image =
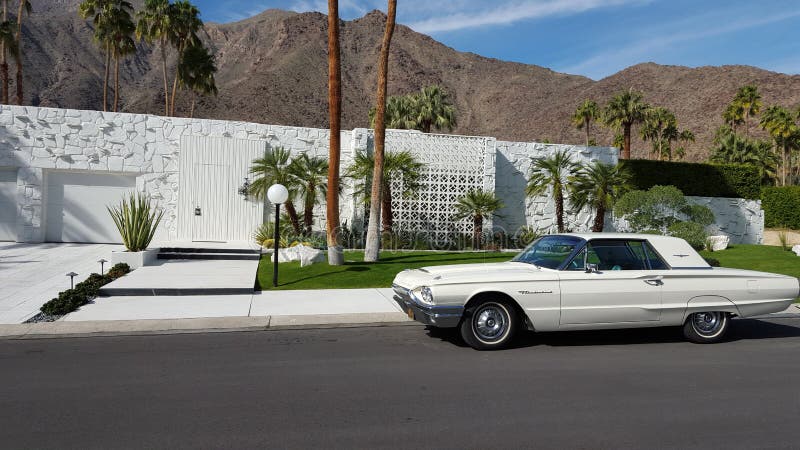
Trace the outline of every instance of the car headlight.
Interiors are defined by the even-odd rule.
[[[414,297],[418,301],[425,304],[432,305],[433,303],[433,296],[432,291],[429,287],[425,286],[421,286],[412,290],[411,293]]]

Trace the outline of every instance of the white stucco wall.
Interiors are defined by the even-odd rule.
[[[2,105],[0,109],[0,167],[17,168],[17,241],[42,242],[44,237],[47,174],[53,171],[92,171],[136,175],[138,190],[151,194],[165,212],[158,240],[174,240],[178,238],[179,161],[182,136],[224,137],[260,141],[269,147],[283,146],[296,155],[305,152],[313,156],[328,157],[329,130],[228,121],[164,117],[148,115]],[[560,149],[567,149],[577,162],[600,161],[611,164],[617,163],[617,150],[613,148],[499,141],[491,137],[440,135],[429,135],[412,131],[388,130],[386,150],[409,150],[437,170],[469,174],[470,183],[461,185],[458,189],[477,187],[495,191],[506,205],[490,226],[512,234],[525,225],[548,231],[554,229],[553,202],[549,193],[538,198],[526,198],[525,189],[531,158],[546,156]],[[699,199],[714,210],[721,230],[731,235],[733,242],[760,242],[763,231],[763,213],[760,209],[760,202],[737,199]],[[342,173],[349,166],[356,151],[372,151],[372,131],[365,129],[342,131]],[[359,227],[364,204],[352,192],[352,181],[343,178],[340,217],[351,227]],[[566,226],[574,231],[587,230],[591,222],[591,211],[567,212]],[[315,228],[324,229],[324,205],[319,205],[315,211]],[[432,203],[427,205],[432,215],[440,206]],[[245,156],[232,154],[232,159]],[[454,231],[462,225],[454,224]]]

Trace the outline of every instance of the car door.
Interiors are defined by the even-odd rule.
[[[659,321],[661,316],[663,275],[662,271],[651,268],[643,241],[616,239],[591,240],[564,270],[560,271],[561,307],[560,324],[564,325],[651,322]],[[596,270],[586,271],[585,267],[593,264]]]

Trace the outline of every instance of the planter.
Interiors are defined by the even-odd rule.
[[[148,249],[140,252],[118,251],[112,251],[112,261],[111,259],[112,266],[119,263],[124,263],[128,264],[131,270],[144,266],[152,265],[157,258],[158,249]]]

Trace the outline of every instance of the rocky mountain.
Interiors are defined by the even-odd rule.
[[[433,83],[442,85],[451,95],[458,111],[458,127],[452,132],[460,134],[488,135],[507,140],[548,140],[561,143],[582,143],[584,134],[570,125],[570,117],[576,106],[588,97],[601,103],[622,89],[633,88],[644,92],[646,101],[674,110],[682,127],[694,131],[698,141],[689,147],[687,160],[706,159],[715,128],[721,124],[721,113],[741,84],[757,83],[767,104],[797,105],[800,101],[800,78],[747,66],[732,66],[691,68],[648,63],[636,65],[597,82],[581,76],[558,73],[543,67],[502,61],[454,50],[405,26],[398,26],[391,46],[389,94],[403,94]],[[327,127],[326,15],[269,10],[244,21],[225,24],[207,23],[204,38],[217,54],[219,97],[200,100],[194,116],[315,127]],[[32,0],[35,11],[24,24],[26,104],[86,109],[101,109],[102,95],[103,58],[92,41],[90,25],[76,15],[78,0]],[[377,61],[385,16],[376,10],[359,19],[342,22],[343,128],[367,127],[367,113],[374,100]],[[136,57],[126,60],[122,69],[122,110],[129,112],[163,113],[162,81],[158,53],[143,45]],[[189,92],[179,96],[178,115],[188,114]],[[599,128],[597,139],[600,144],[611,144],[612,132]],[[645,156],[647,145],[634,139],[634,156]],[[754,125],[752,134],[760,134]]]

